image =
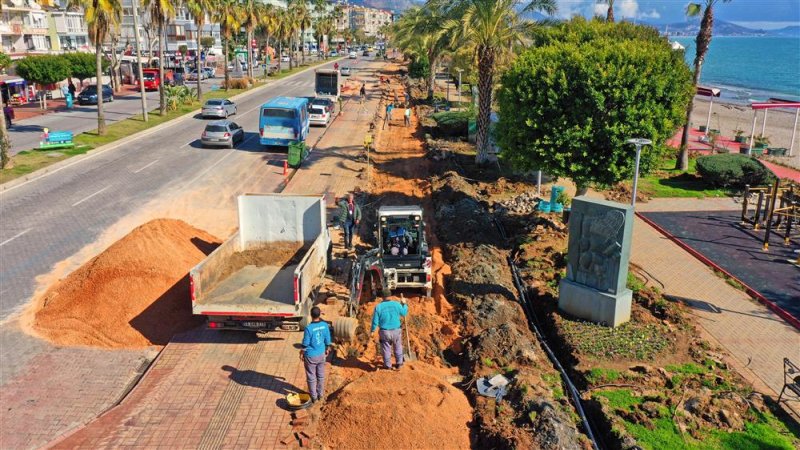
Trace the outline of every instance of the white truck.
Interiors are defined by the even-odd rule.
[[[322,284],[332,256],[331,238],[328,231],[324,197],[310,195],[250,194],[238,196],[239,230],[190,271],[190,291],[193,314],[207,317],[209,329],[266,331],[273,330],[299,331],[305,328],[317,292]]]
[[[340,98],[340,74],[338,70],[332,69],[315,69],[315,93],[317,97],[331,98],[335,103]]]

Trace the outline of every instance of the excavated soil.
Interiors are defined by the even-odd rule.
[[[310,246],[303,243],[292,241],[287,241],[283,242],[275,242],[268,245],[254,247],[240,252],[234,253],[227,262],[225,266],[221,268],[222,274],[219,279],[220,282],[225,280],[231,275],[243,268],[250,265],[258,267],[273,266],[285,267],[289,265],[298,264]]]
[[[322,409],[322,417],[318,431],[324,439],[327,448],[342,449],[363,449],[386,448],[411,449],[470,449],[470,432],[468,424],[471,420],[471,408],[463,392],[444,381],[442,373],[422,362],[410,362],[399,372],[384,370],[365,373],[330,396]]]
[[[153,345],[165,345],[174,334],[197,326],[202,320],[192,316],[189,298],[188,271],[220,244],[219,239],[180,220],[158,219],[140,226],[47,290],[36,302],[28,318],[31,331],[55,344],[112,348],[138,348]]]

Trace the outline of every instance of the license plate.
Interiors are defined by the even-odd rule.
[[[251,328],[266,328],[266,322],[249,321],[245,321],[244,323],[243,321],[243,326]]]

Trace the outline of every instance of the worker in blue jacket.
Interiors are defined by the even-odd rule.
[[[332,343],[329,326],[328,323],[321,320],[321,312],[320,308],[315,306],[311,310],[311,314],[312,322],[305,328],[302,343],[303,348],[300,353],[300,356],[303,361],[308,385],[309,392],[312,398],[312,402],[316,402],[323,399],[324,395],[325,379],[325,368],[326,358],[329,353],[329,347]]]
[[[370,334],[374,332],[376,328],[380,328],[379,333],[380,342],[384,365],[386,369],[393,369],[391,358],[393,351],[396,362],[395,370],[399,370],[404,363],[403,354],[401,323],[400,316],[405,317],[408,312],[408,305],[403,297],[400,302],[384,298],[382,302],[377,305],[374,311]]]

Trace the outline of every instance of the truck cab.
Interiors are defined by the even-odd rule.
[[[432,262],[425,234],[425,226],[422,208],[418,206],[383,206],[378,209],[377,238],[379,246],[378,253],[383,266],[383,274],[387,288],[391,290],[398,288],[420,288],[425,290],[427,296],[431,297],[432,283]]]

